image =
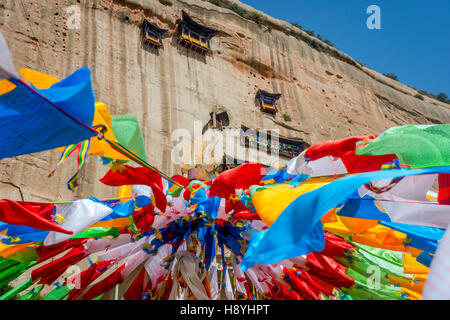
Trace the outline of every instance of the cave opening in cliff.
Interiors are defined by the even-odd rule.
[[[163,29],[162,29],[151,23],[148,20],[144,19],[143,26],[143,40],[145,44],[158,48],[162,46],[162,36],[169,30]]]
[[[256,99],[261,111],[266,113],[275,114],[278,110],[277,105],[277,101],[281,96],[281,94],[275,94],[267,92],[263,90],[258,90],[258,91],[256,95]]]
[[[220,113],[215,115],[216,117],[216,122],[219,128],[220,129],[222,129],[224,127],[225,127],[229,126],[230,122],[229,117],[227,112],[222,112]]]
[[[182,11],[182,19],[178,23],[178,31],[179,35],[178,42],[184,46],[192,49],[203,54],[210,52],[209,41],[211,38],[218,34],[219,31],[207,27],[199,24],[194,21],[185,11]]]
[[[202,134],[204,134],[208,129],[213,128],[221,131],[223,130],[230,125],[230,118],[227,111],[223,111],[218,113],[212,112],[210,114],[210,119],[203,128],[202,130]]]

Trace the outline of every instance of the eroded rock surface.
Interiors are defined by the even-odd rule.
[[[91,0],[69,1],[3,0],[0,4],[0,26],[10,48],[16,68],[28,67],[62,78],[83,66],[91,68],[96,99],[105,103],[113,115],[132,113],[138,117],[145,138],[148,162],[171,174],[179,173],[180,168],[171,162],[171,151],[176,142],[171,140],[171,134],[175,129],[184,128],[193,132],[195,119],[206,125],[210,118],[210,113],[219,110],[229,114],[231,128],[238,128],[242,125],[256,129],[279,129],[282,137],[301,139],[311,144],[327,139],[338,139],[353,135],[378,134],[392,126],[411,124],[450,123],[450,106],[427,97],[422,101],[414,97],[415,90],[362,66],[347,55],[333,48],[321,53],[285,31],[295,30],[290,24],[267,16],[270,29],[245,19],[231,11],[200,0]],[[67,190],[65,184],[75,171],[75,159],[69,159],[52,178],[47,178],[48,173],[53,169],[60,155],[58,150],[0,160],[0,197],[18,200],[53,201],[75,199],[89,196],[106,197],[115,196],[115,189],[102,185],[98,180],[108,170],[94,157],[90,156],[81,173],[80,185],[74,193]],[[177,44],[176,22],[184,8],[196,21],[221,31],[213,40],[214,53],[204,56]],[[163,47],[158,51],[143,46],[140,26],[144,17],[163,28],[169,29],[163,40]],[[280,110],[275,116],[263,114],[255,104],[255,95],[258,89],[281,93]],[[72,5],[78,6],[81,14],[80,29],[69,29],[66,8]],[[291,120],[285,121],[283,115],[288,115]],[[248,10],[255,10],[242,4]]]

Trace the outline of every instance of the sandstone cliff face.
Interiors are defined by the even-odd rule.
[[[416,91],[367,68],[361,66],[350,57],[332,48],[328,53],[320,52],[283,31],[293,29],[288,23],[269,17],[270,29],[245,19],[233,12],[200,0],[95,0],[63,1],[3,0],[0,4],[0,26],[10,48],[16,68],[28,67],[62,78],[83,66],[91,68],[96,100],[106,103],[112,115],[131,113],[138,116],[145,140],[148,162],[171,174],[178,173],[180,168],[171,163],[171,151],[176,142],[170,140],[173,130],[184,127],[193,133],[195,120],[201,121],[204,126],[210,119],[210,113],[219,110],[228,111],[231,128],[238,128],[242,125],[255,129],[279,129],[282,137],[300,139],[310,144],[329,139],[338,139],[353,135],[378,134],[392,126],[409,124],[450,123],[450,106],[425,97],[425,101],[414,98]],[[113,188],[103,186],[98,180],[108,170],[94,157],[90,156],[82,171],[80,185],[73,194],[64,185],[75,171],[75,159],[69,159],[52,178],[46,178],[61,154],[57,150],[0,160],[0,194],[2,198],[47,201],[69,200],[89,196],[107,197],[116,195]],[[177,44],[176,22],[181,16],[181,9],[186,10],[195,20],[221,32],[213,40],[214,53],[204,56]],[[142,46],[140,26],[144,17],[163,28],[169,29],[163,40],[163,47],[158,51]],[[281,93],[280,110],[275,117],[262,112],[255,106],[255,95],[258,89]],[[66,7],[76,4],[81,10],[81,24],[79,29],[72,30],[67,27]],[[292,121],[284,121],[283,114],[289,115]],[[247,6],[241,5],[248,10],[255,10]]]

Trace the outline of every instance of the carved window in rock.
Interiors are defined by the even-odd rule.
[[[178,42],[184,46],[192,49],[196,51],[201,53],[205,53],[210,52],[209,44],[209,40],[219,32],[219,31],[206,27],[197,23],[189,17],[185,11],[182,11],[182,19],[178,23],[178,29],[179,35]]]
[[[227,112],[222,112],[220,113],[215,115],[216,119],[216,125],[219,130],[222,130],[224,126],[225,127],[226,127],[230,125],[230,122],[229,117]]]
[[[302,141],[294,140],[280,137],[272,135],[270,132],[261,132],[250,129],[241,125],[240,138],[241,145],[248,147],[254,148],[258,148],[260,150],[264,150],[268,153],[273,154],[278,154],[287,158],[292,158],[297,156],[310,145]]]
[[[222,131],[226,126],[227,128],[230,124],[230,119],[228,113],[225,111],[218,113],[211,112],[210,115],[210,119],[203,128],[202,130],[202,134],[206,134],[205,133],[208,129],[213,128]]]
[[[186,40],[191,42],[196,45],[200,46],[205,49],[208,49],[208,42],[206,37],[202,36],[197,33],[189,29],[185,27],[184,26],[183,31],[181,36]]]
[[[281,94],[277,94],[269,93],[263,90],[258,90],[256,97],[256,99],[261,111],[266,113],[275,114],[278,110],[277,105],[277,101],[281,96]]]
[[[158,48],[162,46],[162,35],[168,31],[166,29],[162,29],[153,24],[146,20],[144,20],[143,27],[143,40],[145,44]]]

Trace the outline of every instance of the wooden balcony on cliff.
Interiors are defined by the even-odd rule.
[[[178,34],[179,32],[178,42],[185,47],[190,48],[202,54],[210,53],[209,40],[216,35],[219,31],[206,27],[197,23],[189,17],[185,11],[182,11],[182,18],[178,25]]]
[[[307,143],[302,141],[284,138],[277,136],[275,136],[270,133],[263,133],[248,128],[244,126],[241,126],[240,137],[241,146],[242,145],[246,147],[257,148],[260,150],[264,150],[268,153],[274,154],[278,154],[286,158],[293,158],[297,156],[307,148],[310,146]]]
[[[158,49],[162,46],[162,35],[168,31],[166,29],[162,29],[144,19],[143,26],[143,42],[146,44]]]
[[[275,94],[269,93],[263,90],[258,90],[257,94],[256,95],[256,100],[257,100],[260,107],[260,110],[267,113],[274,114],[278,111],[277,106],[277,101],[281,96],[281,94]]]

